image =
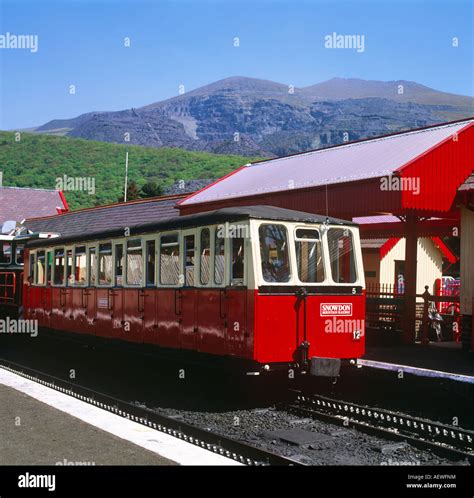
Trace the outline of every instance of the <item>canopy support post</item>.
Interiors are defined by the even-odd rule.
[[[416,302],[417,266],[417,245],[418,241],[417,234],[417,216],[413,214],[407,214],[406,219],[406,235],[405,239],[406,243],[405,252],[405,315],[403,335],[403,342],[406,344],[413,344],[415,340]]]

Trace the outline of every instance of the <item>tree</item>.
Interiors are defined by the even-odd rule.
[[[154,197],[163,195],[163,189],[162,185],[158,184],[159,183],[152,181],[148,181],[150,182],[145,183],[141,190],[141,197],[144,198]]]
[[[140,191],[140,190],[135,182],[135,181],[132,180],[128,182],[127,193],[127,201],[129,201],[136,200],[141,198]],[[118,200],[118,202],[124,202],[124,195],[121,195]]]

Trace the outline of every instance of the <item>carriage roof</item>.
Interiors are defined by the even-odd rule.
[[[226,208],[189,215],[171,217],[148,223],[128,226],[125,219],[123,227],[84,233],[79,235],[61,236],[50,239],[33,240],[28,243],[28,247],[36,247],[62,244],[123,236],[124,228],[128,227],[131,235],[139,235],[155,231],[163,231],[184,228],[189,228],[228,222],[236,222],[240,220],[257,219],[309,223],[326,223],[330,225],[348,225],[357,226],[353,222],[325,216],[277,207],[260,205],[244,207]]]

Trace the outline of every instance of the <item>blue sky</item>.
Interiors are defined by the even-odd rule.
[[[473,96],[473,9],[471,0],[171,0],[0,0],[0,35],[5,33],[38,35],[38,51],[0,48],[0,129],[14,129],[40,125],[53,118],[66,118],[94,110],[117,110],[144,105],[177,95],[181,83],[189,90],[226,77],[236,75],[267,79],[297,86],[307,86],[336,76],[381,80],[412,80],[439,90]],[[352,50],[329,50],[324,48],[324,36],[332,33],[365,35],[365,50],[362,54]],[[76,95],[69,95],[69,84],[76,85]],[[459,37],[459,47],[452,47],[452,37]],[[130,37],[131,47],[124,47],[124,37]],[[233,46],[235,36],[240,39],[240,47]]]

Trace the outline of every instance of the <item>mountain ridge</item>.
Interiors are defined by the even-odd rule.
[[[278,156],[347,141],[390,133],[468,117],[474,115],[474,98],[435,90],[419,83],[404,80],[390,81],[364,80],[356,78],[336,78],[299,88],[268,80],[233,75],[170,98],[140,107],[109,112],[105,111],[88,113],[64,120],[52,120],[33,130],[38,133],[57,134],[106,142],[123,143],[126,136],[130,136],[130,143],[150,147],[177,147],[192,151],[201,151],[243,155]]]

